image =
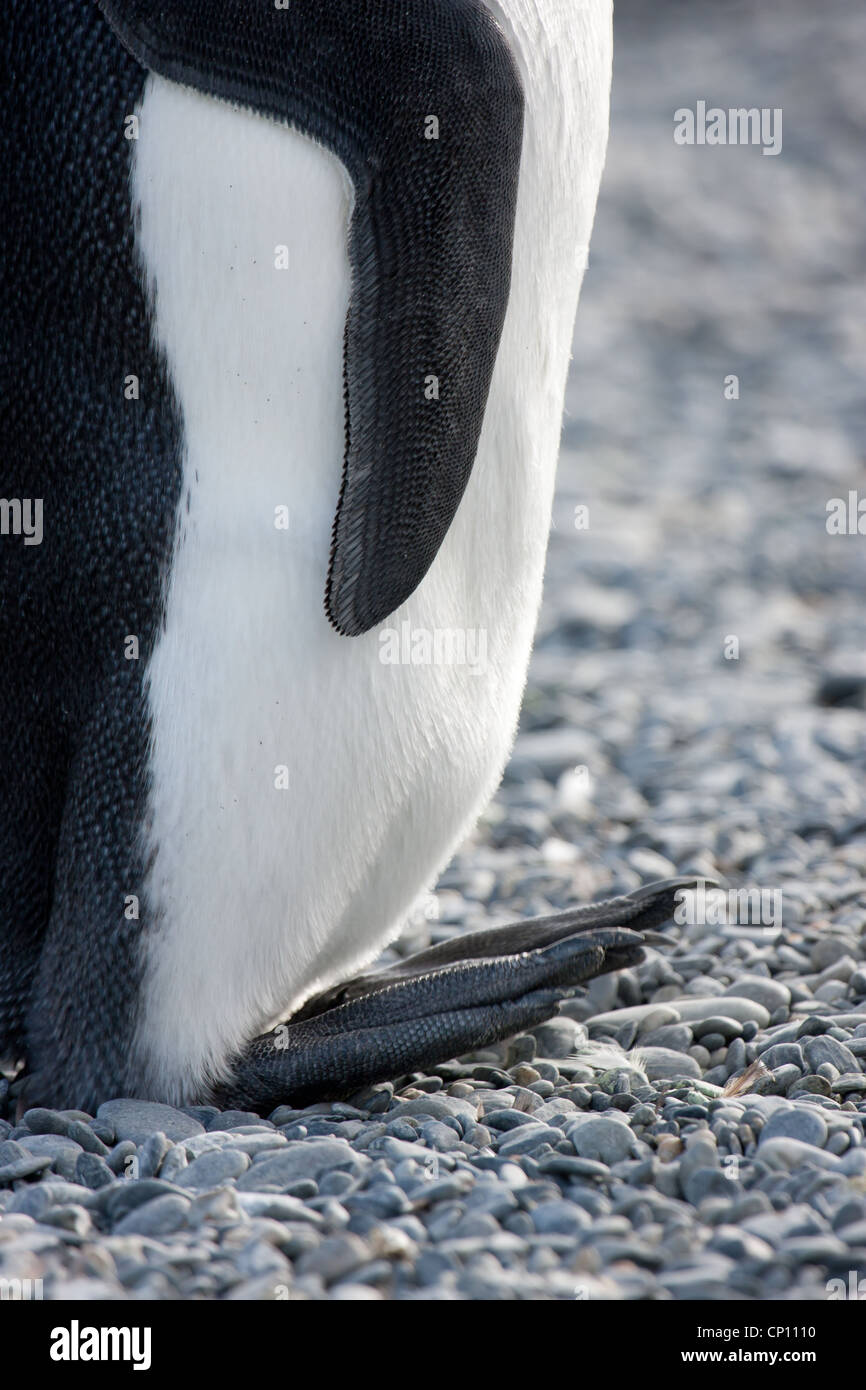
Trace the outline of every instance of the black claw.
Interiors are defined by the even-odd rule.
[[[218,1099],[223,1104],[266,1112],[281,1102],[338,1097],[369,1084],[433,1065],[500,1040],[552,1016],[559,1001],[580,984],[596,976],[637,963],[643,958],[643,931],[650,931],[672,917],[680,891],[713,881],[683,877],[646,885],[624,896],[531,921],[463,935],[415,955],[391,967],[350,980],[311,999],[282,1029],[254,1040],[236,1062],[233,1081]]]

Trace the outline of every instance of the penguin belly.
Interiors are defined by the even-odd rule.
[[[604,152],[608,65],[557,118],[557,143],[551,144],[552,93],[544,87],[559,42],[531,0],[514,33],[527,68],[528,104],[509,305],[475,466],[457,515],[428,574],[406,603],[379,628],[353,639],[338,636],[322,606],[344,450],[343,334],[352,283],[346,245],[353,190],[340,161],[301,133],[152,75],[144,91],[133,171],[138,253],[151,294],[156,338],[165,355],[184,427],[183,485],[172,564],[164,581],[164,623],[145,677],[151,723],[144,989],[136,1047],[152,1092],[181,1104],[224,1076],[230,1059],[251,1037],[284,1019],[308,997],[368,964],[398,933],[412,904],[440,871],[493,792],[513,740],[540,598],[572,324]]]

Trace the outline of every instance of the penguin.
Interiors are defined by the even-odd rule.
[[[254,1110],[334,1096],[468,1052],[546,1019],[583,980],[641,959],[642,932],[669,919],[681,880],[443,943],[386,969],[371,968],[494,793],[513,742],[540,599],[571,335],[606,147],[611,59],[611,0],[274,0],[55,0],[48,7],[8,0],[3,16],[4,326],[2,450],[5,517],[42,516],[40,540],[8,526],[0,542],[0,1056],[22,1067],[18,1103],[89,1110],[116,1094]]]

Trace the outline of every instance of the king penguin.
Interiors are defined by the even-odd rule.
[[[369,969],[492,796],[512,745],[540,599],[571,335],[606,147],[611,59],[611,0],[82,0],[5,0],[3,120],[3,529],[0,552],[0,1056],[21,1067],[20,1103],[93,1109],[112,1094],[268,1110],[280,1102],[337,1096],[486,1045],[549,1017],[581,980],[641,959],[641,932],[670,917],[679,880],[549,917],[458,937],[384,970]],[[39,507],[41,539],[13,524]]]

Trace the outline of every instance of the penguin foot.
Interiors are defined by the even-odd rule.
[[[623,896],[531,920],[466,934],[416,954],[385,969],[361,975],[313,997],[283,1025],[255,1039],[233,1065],[233,1080],[214,1099],[219,1106],[268,1113],[281,1103],[303,1104],[348,1096],[363,1086],[426,1068],[499,1041],[552,1017],[560,1001],[592,977],[638,963],[643,957],[644,934],[671,919],[680,893],[697,885],[695,878],[679,878],[646,885]]]

